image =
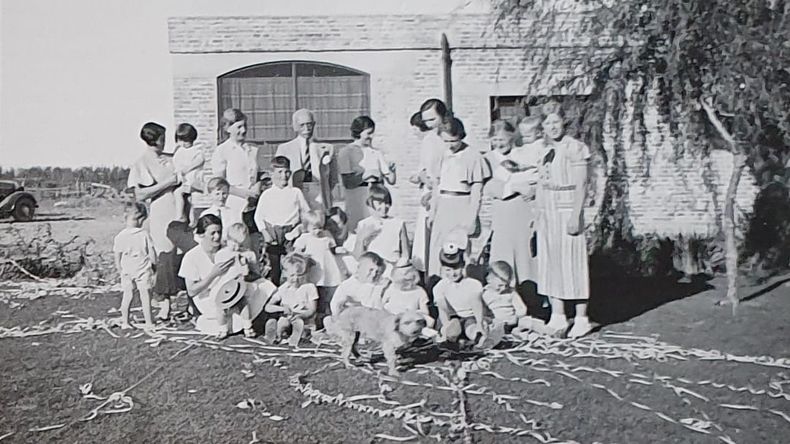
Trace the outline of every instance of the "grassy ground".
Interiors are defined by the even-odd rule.
[[[537,438],[472,429],[487,427],[495,431],[505,427],[534,431],[544,440],[613,443],[711,443],[729,440],[739,443],[786,443],[790,422],[771,410],[790,415],[790,400],[776,394],[790,375],[790,347],[787,318],[790,313],[790,287],[780,278],[759,287],[742,287],[740,296],[747,299],[734,319],[727,308],[713,306],[723,293],[723,281],[716,279],[701,286],[600,284],[607,291],[591,309],[595,318],[618,322],[577,343],[539,339],[511,350],[495,350],[477,358],[432,361],[406,370],[397,382],[377,375],[384,367],[380,364],[347,369],[337,364],[334,347],[308,348],[293,354],[282,348],[266,348],[235,336],[218,345],[181,331],[166,335],[170,340],[151,343],[137,332],[101,329],[16,338],[0,328],[0,371],[5,380],[0,385],[0,437],[13,431],[2,442],[153,442],[250,443],[254,433],[261,443],[351,443],[386,442],[375,435],[412,436],[399,419],[361,412],[331,403],[312,403],[290,384],[298,380],[329,396],[379,395],[383,383],[391,388],[383,399],[361,399],[356,402],[386,409],[422,402],[419,406],[401,410],[448,422],[462,410],[449,383],[459,366],[466,366],[465,393],[466,422],[471,425],[470,438],[476,442],[540,442]],[[0,286],[0,327],[74,328],[92,318],[102,324],[120,303],[119,292],[67,293],[55,290],[41,293],[9,283]],[[91,212],[92,221],[54,220],[59,233],[84,233],[107,243],[121,226],[117,211]],[[90,421],[79,421],[103,401],[85,398],[78,387],[90,382],[94,394],[105,397],[143,380],[128,393],[134,404],[128,413],[100,414]],[[426,423],[413,443],[460,440],[462,433],[452,434],[450,426]],[[718,350],[743,358],[763,356],[785,358],[780,367],[732,360],[706,360],[702,350]],[[698,419],[705,433],[691,430],[676,421]],[[245,399],[255,399],[255,409],[236,407]],[[40,432],[31,429],[66,423],[66,427]],[[657,347],[657,341],[675,346]],[[755,393],[737,390],[749,386]],[[790,381],[783,387],[790,393]]]

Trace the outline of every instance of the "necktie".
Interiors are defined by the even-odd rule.
[[[305,145],[303,159],[304,182],[312,182],[312,170],[310,158],[310,143],[309,139],[305,139]]]

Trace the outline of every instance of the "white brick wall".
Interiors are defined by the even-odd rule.
[[[495,31],[487,15],[413,16],[171,18],[169,22],[170,44],[173,61],[176,120],[190,122],[198,129],[201,141],[214,148],[217,138],[217,78],[227,72],[253,64],[291,60],[320,61],[346,66],[370,74],[371,115],[377,124],[376,144],[398,165],[399,183],[394,189],[395,213],[407,220],[413,220],[418,202],[417,189],[406,180],[417,168],[419,140],[407,121],[425,98],[442,97],[441,33],[446,33],[452,49],[453,102],[455,114],[464,121],[468,135],[467,142],[474,148],[486,151],[490,96],[499,95],[545,94],[552,83],[569,72],[573,53],[589,42],[581,33],[573,32],[579,17],[565,16],[564,23],[569,33],[553,42],[551,77],[528,87],[543,55],[523,48],[522,41],[535,43],[541,32],[530,23],[508,24]],[[648,134],[645,148],[632,143],[630,114],[624,114],[624,145],[634,234],[656,233],[669,236],[679,233],[710,237],[716,230],[716,216],[720,211],[731,163],[727,153],[714,153],[710,156],[681,155],[677,161],[667,126],[652,107],[646,113]],[[745,172],[737,200],[740,209],[750,211],[756,191],[751,175]],[[608,134],[606,151],[611,153],[613,135]],[[587,220],[593,221],[596,211],[588,211]],[[483,214],[487,220],[488,206],[484,204]]]

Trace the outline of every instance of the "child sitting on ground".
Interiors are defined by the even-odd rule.
[[[378,255],[372,252],[366,252],[360,257],[356,271],[354,275],[341,283],[337,288],[330,304],[331,315],[337,315],[348,305],[359,305],[370,308],[383,309],[382,296],[384,287],[379,280],[384,269],[384,262]],[[324,319],[324,323],[327,329],[331,329],[331,316]]]
[[[308,274],[308,280],[317,286],[319,297],[318,311],[319,323],[321,323],[324,316],[328,315],[329,302],[333,297],[336,289],[347,276],[343,274],[334,253],[336,247],[333,237],[324,231],[325,221],[324,213],[318,211],[309,211],[303,216],[304,233],[299,236],[294,243],[294,251],[305,255],[313,261]]]
[[[134,288],[139,292],[145,323],[145,330],[152,330],[154,326],[151,313],[150,293],[153,283],[153,276],[156,256],[150,234],[142,228],[143,223],[147,217],[147,210],[144,204],[137,202],[126,204],[124,213],[125,221],[125,227],[114,239],[113,248],[115,263],[120,275],[123,294],[121,305],[121,329],[127,329],[132,328],[130,324],[130,306],[132,301]]]
[[[194,224],[191,201],[191,195],[193,191],[204,192],[201,174],[204,162],[202,146],[194,143],[197,138],[197,131],[191,124],[183,123],[178,125],[175,135],[176,147],[173,157],[173,163],[177,174],[182,184],[176,194],[176,213],[180,221],[189,223],[190,227]]]
[[[272,185],[260,195],[254,215],[254,221],[263,234],[265,249],[271,265],[271,279],[276,285],[280,285],[281,277],[281,269],[280,260],[300,232],[300,223],[304,214],[310,210],[302,190],[289,184],[291,176],[290,162],[288,158],[283,156],[277,156],[272,159]]]
[[[486,279],[487,283],[484,289],[483,296],[484,302],[493,315],[493,323],[501,324],[507,329],[512,329],[514,334],[518,334],[530,329],[530,320],[527,316],[527,307],[520,295],[512,288],[513,272],[512,267],[504,261],[496,261],[490,264]]]
[[[479,281],[465,276],[464,271],[465,263],[463,250],[453,243],[448,243],[442,249],[439,255],[441,279],[433,289],[435,303],[438,309],[442,337],[449,342],[457,342],[463,334],[475,345],[480,344],[485,337],[486,324],[484,317],[483,286]]]
[[[305,329],[311,332],[315,330],[315,320],[319,296],[316,286],[306,280],[310,264],[309,258],[298,253],[293,253],[284,257],[282,263],[282,269],[286,280],[279,288],[266,305],[265,310],[270,313],[282,313],[278,320],[272,319],[267,320],[265,328],[265,338],[270,342],[281,339],[290,329],[291,333],[287,343],[291,346],[297,347]]]
[[[383,308],[387,311],[393,314],[399,314],[408,311],[416,311],[423,314],[426,321],[427,326],[423,333],[426,336],[436,336],[437,332],[431,328],[435,325],[435,321],[430,315],[428,306],[429,304],[429,299],[425,290],[417,285],[420,279],[419,272],[408,262],[400,262],[393,270],[391,274],[391,283],[384,292],[382,299]]]
[[[215,263],[223,263],[234,258],[234,263],[230,268],[220,279],[220,284],[216,286],[221,288],[223,283],[234,280],[239,281],[247,287],[247,282],[253,282],[259,279],[261,271],[255,253],[249,250],[249,233],[247,227],[242,223],[234,223],[227,231],[226,246],[217,251],[214,258]],[[221,301],[217,300],[219,312],[223,314],[220,322],[221,328],[217,339],[222,339],[228,336],[230,314],[235,312],[239,314],[242,320],[245,337],[251,338],[255,336],[249,306],[245,298],[241,298],[241,300],[231,307],[223,306]]]
[[[367,203],[371,210],[370,216],[360,221],[357,227],[357,239],[354,252],[356,257],[367,251],[374,252],[384,260],[386,265],[384,276],[388,278],[395,263],[401,260],[405,261],[410,257],[408,237],[403,220],[393,217],[389,214],[392,203],[391,193],[381,185],[370,185]]]
[[[238,212],[226,205],[230,189],[230,185],[224,178],[214,177],[207,182],[207,190],[211,200],[211,206],[201,213],[201,217],[208,214],[212,214],[220,218],[223,227],[222,238],[223,240],[227,239],[227,235],[229,227],[237,223],[243,223],[241,216]]]

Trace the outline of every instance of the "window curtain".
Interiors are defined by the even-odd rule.
[[[291,139],[293,135],[291,120],[293,103],[292,99],[294,92],[291,78],[283,77],[266,77],[252,78],[225,78],[220,80],[220,101],[219,126],[221,130],[221,113],[228,108],[238,108],[248,116],[247,137],[250,141],[261,143],[266,142],[280,142]],[[220,131],[220,142],[227,140],[227,135]]]
[[[319,140],[338,141],[351,139],[350,126],[353,119],[361,115],[369,115],[367,76],[354,76],[297,77],[297,97],[298,107],[311,109],[315,114],[317,123],[316,130],[316,136]]]

